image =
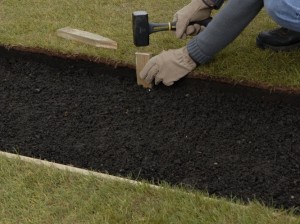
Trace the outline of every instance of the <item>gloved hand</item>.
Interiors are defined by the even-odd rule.
[[[180,39],[184,39],[188,35],[196,35],[205,27],[198,25],[200,24],[189,25],[190,22],[201,21],[206,19],[210,17],[212,9],[207,6],[202,0],[192,0],[188,5],[182,8],[182,9],[175,13],[173,20],[173,22],[177,21],[176,28],[176,37]]]
[[[144,79],[149,85],[155,78],[155,84],[157,85],[161,82],[167,86],[173,85],[175,81],[176,81],[183,77],[196,68],[196,64],[191,58],[188,53],[187,47],[182,48],[173,50],[164,51],[158,55],[150,59],[140,74],[141,79]]]

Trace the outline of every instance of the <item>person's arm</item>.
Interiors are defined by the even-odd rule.
[[[171,85],[176,81],[183,77],[196,68],[196,63],[199,65],[205,63],[210,60],[213,56],[224,48],[233,41],[259,12],[263,6],[263,0],[229,0],[228,2],[213,19],[208,25],[207,27],[188,43],[188,45],[182,48],[174,50],[165,51],[158,55],[150,59],[150,60],[140,74],[140,77],[150,84],[155,78],[155,84],[162,82],[167,86]]]
[[[199,34],[188,43],[187,47],[189,54],[194,61],[198,64],[203,64],[210,60],[213,56],[224,48],[234,40],[252,20],[259,12],[263,6],[263,0],[229,0],[227,4],[220,11],[208,25],[204,31]]]

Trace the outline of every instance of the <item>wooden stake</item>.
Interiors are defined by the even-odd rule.
[[[114,41],[108,38],[101,36],[97,34],[75,29],[69,27],[65,27],[58,30],[56,31],[57,35],[66,39],[73,40],[87,44],[97,47],[108,48],[113,49],[117,49],[117,42]]]
[[[136,68],[137,84],[143,86],[145,88],[152,88],[152,84],[149,84],[145,82],[145,81],[141,79],[139,75],[142,70],[151,57],[151,55],[150,53],[146,53],[136,52]]]

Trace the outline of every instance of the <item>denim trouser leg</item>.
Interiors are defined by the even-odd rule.
[[[300,0],[264,0],[264,5],[266,10],[273,20],[281,26],[295,31],[300,32]]]

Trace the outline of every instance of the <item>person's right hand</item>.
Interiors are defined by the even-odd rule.
[[[201,21],[206,19],[210,17],[211,13],[211,8],[210,8],[201,0],[192,0],[188,5],[182,8],[182,9],[175,13],[174,17],[173,22],[177,21],[176,28],[176,37],[180,39],[184,39],[188,35],[196,35],[204,28],[198,24],[190,25],[188,24],[191,22]]]

